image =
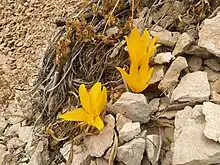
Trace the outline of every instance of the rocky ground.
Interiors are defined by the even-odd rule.
[[[148,97],[142,94],[135,94],[125,91],[114,104],[107,107],[109,114],[105,116],[106,125],[99,135],[86,136],[82,145],[76,145],[68,142],[58,149],[51,149],[47,137],[32,134],[33,125],[29,125],[32,115],[30,99],[21,95],[32,85],[38,70],[39,59],[41,59],[44,51],[50,40],[58,30],[53,21],[70,13],[74,10],[74,1],[31,1],[5,1],[0,4],[1,13],[0,26],[0,66],[1,70],[0,77],[0,102],[1,106],[0,113],[0,165],[37,165],[56,164],[63,165],[67,164],[76,165],[107,165],[115,159],[119,165],[146,165],[150,164],[175,165],[203,165],[220,164],[220,104],[220,13],[218,9],[197,25],[193,24],[184,30],[167,30],[163,28],[164,22],[172,21],[169,13],[156,25],[149,30],[152,36],[159,35],[158,43],[167,48],[154,55],[152,61],[155,68],[150,81],[161,91],[160,95]],[[174,6],[175,13],[182,9],[183,2],[175,1]],[[159,12],[161,16],[166,5],[164,4]],[[135,19],[139,24],[144,18]],[[182,13],[183,22],[187,20]],[[155,13],[153,19],[158,18]]]

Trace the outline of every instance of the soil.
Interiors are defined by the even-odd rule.
[[[64,18],[70,14],[71,14],[77,4],[77,0],[6,0],[2,0],[0,3],[0,112],[7,111],[9,101],[15,99],[16,93],[20,91],[27,91],[29,87],[33,84],[36,77],[40,61],[46,48],[55,34],[59,30],[55,22],[57,19]]]

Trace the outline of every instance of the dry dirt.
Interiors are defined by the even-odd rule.
[[[8,0],[1,0],[0,5],[0,112],[7,111],[8,105],[11,100],[15,99],[16,93],[21,91],[25,91],[33,84],[33,80],[35,79],[40,61],[41,58],[50,41],[58,30],[58,28],[55,23],[56,19],[65,17],[72,13],[77,0]]]

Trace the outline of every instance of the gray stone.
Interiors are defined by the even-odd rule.
[[[96,164],[97,165],[108,165],[108,161],[106,159],[102,158],[98,158],[95,160]]]
[[[160,102],[160,98],[156,98],[152,99],[149,103],[150,108],[152,112],[153,113],[157,112],[159,109]]]
[[[24,146],[25,143],[23,141],[16,137],[11,138],[9,141],[8,139],[7,146],[8,150],[11,151],[15,150],[23,146]]]
[[[186,33],[182,33],[177,42],[175,47],[173,51],[173,55],[175,56],[179,54],[185,53],[186,51],[189,47],[194,41],[194,39],[190,34]]]
[[[213,55],[204,48],[202,48],[196,45],[192,45],[186,50],[186,54],[191,54],[189,55],[197,56],[203,58],[208,58],[212,56]]]
[[[4,136],[11,136],[17,134],[20,127],[21,127],[20,124],[21,123],[18,123],[11,126],[12,127],[7,127],[4,133]]]
[[[205,120],[204,135],[208,138],[218,142],[220,142],[220,131],[219,127],[220,123],[220,105],[209,102],[204,102],[203,105],[203,113],[205,116]]]
[[[142,138],[136,138],[138,139],[133,139],[133,140],[119,147],[118,148],[117,155],[117,159],[119,162],[123,162],[126,165],[140,165],[143,158],[145,147],[145,140]]]
[[[179,80],[178,79],[179,76],[182,70],[188,67],[188,65],[186,59],[183,57],[180,56],[178,57],[174,60],[166,73],[164,77],[161,81],[158,86],[159,89],[163,91],[169,91],[173,89],[177,84]]]
[[[198,71],[197,72],[189,73],[187,74],[183,77],[178,85],[174,90],[171,97],[171,102],[174,101],[187,102],[185,101],[194,102],[201,102],[206,101],[209,99],[210,93],[210,86],[208,82],[207,72]]]
[[[172,54],[171,52],[161,52],[163,53],[159,53],[154,57],[154,61],[156,64],[160,64],[171,63],[169,62],[175,58]]]
[[[192,72],[199,71],[201,69],[202,65],[202,58],[197,56],[190,56],[188,59],[189,70]]]
[[[133,123],[129,122],[128,124],[127,122],[119,132],[119,140],[126,141],[126,142],[131,140],[137,135],[141,132],[140,125],[140,123],[138,122]]]
[[[126,123],[130,123],[133,121],[127,118],[123,115],[119,113],[116,115],[116,127],[118,132],[121,130]]]
[[[217,80],[213,82],[210,82],[211,90],[216,92],[219,93],[220,93],[220,79]]]
[[[159,66],[154,66],[154,69],[150,79],[150,82],[153,84],[157,82],[158,82],[163,79],[164,75],[164,66],[162,65],[157,65]]]
[[[159,26],[155,26],[150,32],[150,33],[153,37],[158,36],[158,38],[157,43],[167,46],[174,46],[176,42],[176,41],[175,37],[173,37],[171,32]]]
[[[197,105],[192,109],[192,108],[187,106],[184,110],[180,111],[177,112],[175,120],[174,142],[173,149],[173,163],[171,164],[178,165],[207,165],[211,164],[220,163],[220,145],[214,141],[207,138],[206,137],[203,133],[203,131],[205,123],[204,115],[202,113],[202,105]]]
[[[176,111],[167,111],[165,112],[159,116],[163,118],[164,117],[168,119],[170,119],[174,118],[176,113],[178,112]],[[160,114],[160,113],[159,112],[159,114]]]
[[[148,104],[147,103],[145,96],[142,94],[135,94],[130,92],[126,92],[121,95],[121,96],[113,105],[111,108],[111,111],[116,114],[119,113],[123,114],[126,117],[130,119],[135,122],[147,123],[150,119],[150,116],[151,112]]]
[[[212,91],[211,96],[210,102],[211,101],[217,104],[220,104],[220,94],[214,91]]]
[[[10,152],[8,150],[7,152],[7,147],[5,146],[6,145],[0,144],[0,164],[3,165],[3,163],[7,154]]]
[[[160,136],[156,134],[151,134],[153,135],[147,135],[146,146],[146,150],[148,158],[153,165],[155,164],[156,165],[158,161],[160,152],[160,149],[162,144],[159,144],[163,141],[160,138]]]
[[[210,68],[215,71],[220,71],[220,64],[218,60],[214,59],[209,59],[205,60],[204,64],[205,64]]]
[[[84,147],[86,146],[80,145],[73,145],[72,147],[72,144],[68,142],[69,143],[64,144],[64,145],[60,150],[60,151],[66,160],[67,162],[69,159],[71,148],[73,151],[72,164],[70,165],[89,165],[92,158],[91,157],[89,154],[88,150]]]
[[[205,19],[201,30],[199,32],[199,40],[198,45],[206,49],[211,53],[217,56],[218,57],[220,57],[220,32],[219,34],[220,28],[220,12],[213,18],[209,19]]]
[[[105,121],[107,124],[100,132],[98,135],[93,135],[85,137],[84,142],[85,145],[88,150],[88,151],[91,156],[100,157],[104,154],[107,149],[112,145],[113,141],[114,130],[115,124],[115,119],[112,115],[109,115],[105,116]]]
[[[220,73],[215,71],[214,71],[208,67],[204,67],[204,71],[207,73],[208,79],[210,82],[214,82],[218,80],[220,80]]]
[[[48,140],[47,139],[44,139],[40,140],[35,150],[34,151],[33,155],[32,155],[30,160],[28,164],[29,165],[42,165],[49,160],[48,142]]]
[[[18,131],[19,139],[20,139],[24,142],[29,142],[27,141],[31,140],[33,132],[33,126],[25,126],[23,127],[19,127]]]
[[[8,124],[7,120],[3,117],[0,116],[0,136],[2,136],[4,131],[6,128]]]

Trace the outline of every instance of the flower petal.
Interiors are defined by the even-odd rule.
[[[92,125],[98,129],[100,131],[104,126],[104,124],[101,118],[99,117],[101,116],[97,116],[95,119],[93,124]]]
[[[86,117],[86,112],[83,108],[80,108],[73,110],[65,113],[59,116],[59,118],[61,118],[65,120],[72,121],[84,121],[86,120],[85,115]]]
[[[98,115],[102,112],[104,108],[107,103],[107,91],[106,87],[103,87],[103,88],[97,100],[98,100],[97,108],[96,112],[97,110],[97,114],[95,115]]]
[[[134,28],[131,32],[130,37],[129,35],[129,39],[126,35],[125,38],[128,48],[128,51],[130,58],[131,61],[137,61],[138,59],[137,55],[138,51],[137,53],[139,46],[138,48],[140,40],[140,36],[139,32],[137,28]]]
[[[81,84],[79,88],[79,93],[80,99],[82,106],[87,113],[92,115],[93,113],[91,111],[91,103],[90,99],[89,94],[84,84]]]
[[[150,68],[149,71],[144,71],[140,72],[140,76],[139,74],[140,78],[141,79],[139,79],[141,83],[146,84],[148,83],[150,79],[153,72],[153,69],[155,68]]]
[[[118,67],[115,68],[121,73],[122,77],[131,89],[133,92],[134,87],[133,89],[134,85],[134,80],[136,79],[132,78],[129,74],[128,76],[128,73],[123,70],[122,68]]]
[[[99,100],[98,98],[101,92],[101,90],[102,84],[99,82],[98,82],[94,84],[89,93],[90,96],[91,106],[92,109],[90,110],[92,110],[94,115],[97,113],[97,103]]]

